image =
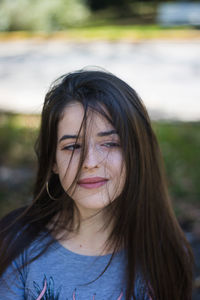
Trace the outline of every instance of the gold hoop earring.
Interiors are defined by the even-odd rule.
[[[49,184],[47,180],[46,185],[46,189],[47,193],[50,198],[51,199],[55,201],[59,200],[57,197],[57,199],[52,196],[49,191]]]

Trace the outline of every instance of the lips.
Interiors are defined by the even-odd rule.
[[[91,177],[89,178],[80,179],[82,180],[78,181],[78,184],[82,187],[90,189],[93,188],[97,188],[105,184],[108,180],[107,178],[99,177]]]
[[[88,178],[85,178],[79,181],[78,183],[80,184],[81,182],[81,184],[94,183],[105,181],[109,180],[108,179],[101,177],[92,177]]]

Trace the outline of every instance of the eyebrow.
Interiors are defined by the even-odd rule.
[[[108,131],[100,132],[96,135],[99,137],[110,136],[108,135],[118,134],[116,130],[112,130]],[[78,137],[78,135],[64,135],[60,138],[59,143],[64,140],[67,139],[77,139]]]

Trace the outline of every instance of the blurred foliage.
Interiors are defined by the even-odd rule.
[[[148,24],[155,23],[157,11],[157,7],[160,1],[144,1],[122,0],[72,0],[12,0],[0,0],[0,31],[42,31],[49,32],[63,30],[67,30],[71,27],[93,26],[96,24],[115,24],[119,25],[134,24]]]
[[[1,151],[0,160],[0,165],[4,165],[9,167],[13,167],[13,168],[22,166],[27,167],[33,167],[35,163],[34,152],[34,142],[37,136],[38,129],[39,123],[39,116],[34,116],[11,114],[0,114],[0,147]]]
[[[199,183],[200,177],[200,122],[175,122],[171,123],[159,122],[155,122],[154,127],[161,149],[165,165],[167,176],[169,186],[171,194],[176,200],[186,200],[190,202],[195,202],[200,204],[200,187]]]
[[[167,1],[162,0],[158,0],[154,1],[150,0],[141,0],[143,1],[135,0],[100,0],[102,1],[96,0],[87,0],[87,2],[91,9],[95,11],[98,10],[106,9],[111,7],[114,8],[122,9],[126,9],[130,8],[131,5],[141,5],[147,7],[151,6],[152,7],[156,7],[157,5]],[[176,0],[172,0],[167,2],[190,2],[188,1],[182,0],[184,1]],[[192,2],[199,2],[199,0],[192,0]]]
[[[103,19],[107,19],[111,21],[125,22],[130,24],[151,22],[155,22],[159,1],[145,1],[123,0],[108,0],[110,1],[105,0],[101,1],[93,0],[86,0],[90,8],[97,19],[99,20],[100,14]]]
[[[25,30],[42,30],[46,31],[59,30],[63,28],[67,28],[70,26],[76,25],[81,22],[85,20],[89,15],[89,10],[82,0],[41,0],[0,0],[0,31]]]
[[[2,113],[0,116],[0,146],[1,150],[0,159],[0,191],[0,201],[1,215],[31,200],[31,192],[34,180],[34,175],[36,171],[36,157],[34,151],[34,144],[38,133],[38,129],[40,121],[40,116],[36,115],[26,115],[8,114]],[[160,145],[164,160],[170,193],[174,201],[175,213],[179,214],[179,202],[191,203],[200,207],[200,187],[199,183],[200,175],[200,157],[199,153],[200,145],[200,122],[159,122],[157,121],[152,123]],[[5,181],[3,174],[6,171],[13,170]]]
[[[24,31],[0,32],[0,41],[15,40],[21,40],[25,39],[34,38],[42,40],[51,39],[61,39],[69,41],[79,41],[77,42],[86,41],[102,40],[117,41],[132,41],[158,39],[169,39],[173,40],[182,39],[193,39],[200,38],[200,32],[188,26],[172,28],[163,28],[158,25],[120,25],[116,24],[110,25],[106,25],[105,19],[101,19],[101,25],[98,20],[93,19],[93,26],[85,26],[73,28],[69,28],[67,31],[42,32]]]
[[[0,0],[0,31],[44,31],[49,32],[67,29],[72,26],[77,26],[85,24],[93,25],[93,21],[102,23],[102,19],[108,23],[121,19],[132,18],[128,21],[129,24],[142,21],[148,20],[148,17],[152,21],[156,13],[157,3],[153,1],[149,2],[124,0],[95,1],[85,0],[37,0]]]
[[[34,180],[34,176],[36,172],[36,156],[34,152],[34,144],[37,137],[40,116],[28,115],[6,114],[2,113],[0,115],[0,150],[1,148],[0,157],[0,216],[2,216],[13,209],[23,205],[31,200],[31,196]]]
[[[65,0],[12,0],[0,0],[0,32],[18,31],[39,32],[44,32],[49,33],[57,31],[67,31],[71,28],[77,28],[99,26],[104,25],[118,25],[155,24],[157,15],[158,5],[163,1],[151,1],[117,0]]]

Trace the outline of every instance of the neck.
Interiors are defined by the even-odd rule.
[[[80,225],[76,231],[72,232],[65,232],[62,239],[60,241],[61,244],[69,250],[80,254],[91,255],[104,255],[113,251],[106,243],[107,242],[112,228],[111,223],[104,229],[105,221],[105,216],[103,212],[99,212],[92,215],[85,217],[80,216]],[[78,217],[76,214],[74,222],[75,228],[78,224]]]

